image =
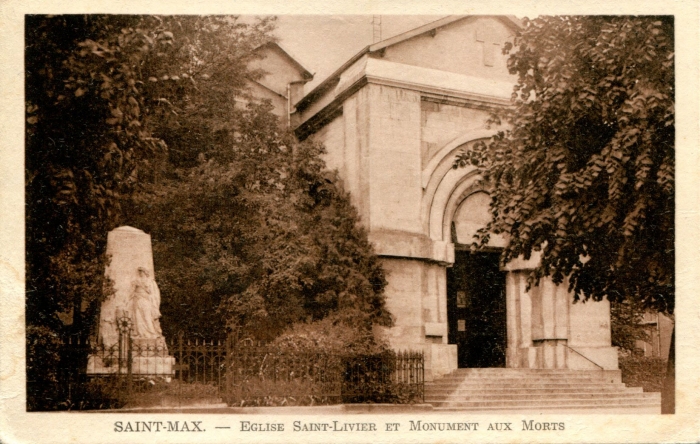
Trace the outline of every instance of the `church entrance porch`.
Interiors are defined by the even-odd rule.
[[[455,253],[455,261],[453,267],[447,269],[448,343],[457,345],[458,368],[477,368],[506,367],[506,322],[505,273],[499,269],[499,252],[470,252],[466,249]]]
[[[528,278],[540,257],[516,258],[498,270],[496,254],[470,256],[459,247],[473,243],[475,234],[491,220],[489,188],[473,164],[454,169],[456,155],[488,142],[496,130],[486,124],[493,107],[509,106],[513,81],[497,48],[518,32],[506,19],[494,17],[451,18],[366,48],[296,105],[297,135],[325,144],[327,165],[338,171],[386,272],[386,307],[394,316],[393,327],[377,327],[377,335],[393,349],[424,352],[426,382],[458,372],[521,372],[588,370],[598,372],[617,369],[617,351],[611,346],[609,304],[605,301],[575,304],[566,282],[558,285],[547,277],[536,286],[528,286]],[[485,247],[499,249],[506,245],[506,239],[494,233]],[[457,66],[449,55],[458,53],[468,58]]]

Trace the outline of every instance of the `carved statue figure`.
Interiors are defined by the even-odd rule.
[[[138,339],[159,339],[163,337],[159,320],[161,314],[159,309],[160,305],[160,291],[154,279],[150,277],[148,270],[140,266],[137,270],[137,277],[132,281],[131,285],[130,298],[127,310],[132,320],[132,337]]]
[[[166,381],[173,373],[174,358],[168,354],[168,348],[160,326],[160,291],[154,279],[154,269],[150,236],[142,231],[133,227],[121,226],[109,232],[107,242],[107,253],[110,259],[105,271],[107,295],[101,305],[98,330],[98,345],[88,357],[87,374],[110,374],[129,370],[133,374],[166,375]]]

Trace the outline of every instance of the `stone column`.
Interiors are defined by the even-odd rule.
[[[394,350],[423,350],[425,357],[425,377],[428,382],[457,368],[457,345],[448,344],[446,302],[446,265],[455,261],[452,245],[432,241],[424,236],[413,236],[398,232],[370,232],[369,237],[381,258],[383,266],[387,274],[388,285],[385,290],[387,307],[394,316],[396,324],[391,328],[378,328],[377,332]]]
[[[446,265],[454,261],[451,245],[430,239],[424,232],[421,216],[421,207],[423,196],[422,179],[421,126],[421,94],[416,91],[380,85],[370,84],[359,92],[353,101],[348,101],[343,115],[346,120],[345,141],[350,144],[346,152],[348,160],[346,173],[350,181],[355,176],[357,185],[350,185],[350,189],[358,194],[354,201],[360,210],[363,222],[369,231],[369,237],[387,272],[386,304],[396,320],[393,328],[383,330],[382,335],[393,349],[423,350],[425,357],[425,375],[426,381],[451,371],[457,366],[456,346],[447,343],[446,293],[445,278]]]

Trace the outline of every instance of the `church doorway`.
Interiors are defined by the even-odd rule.
[[[456,246],[454,266],[447,269],[448,343],[457,345],[458,363],[459,368],[473,368],[506,367],[506,318],[505,273],[499,269],[499,252],[470,252],[467,248]]]

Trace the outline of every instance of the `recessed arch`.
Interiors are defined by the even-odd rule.
[[[468,131],[449,142],[443,147],[431,158],[422,171],[422,186],[426,190],[430,181],[441,174],[436,175],[436,171],[441,164],[445,163],[445,159],[449,159],[448,165],[451,166],[457,151],[467,144],[482,139],[490,138],[494,135],[494,131],[486,129]]]
[[[422,183],[424,188],[422,208],[422,219],[424,232],[428,233],[431,239],[450,243],[450,222],[456,208],[456,205],[460,203],[459,196],[466,190],[480,182],[481,177],[475,167],[471,166],[456,169],[452,168],[456,154],[460,150],[472,146],[476,143],[492,136],[493,130],[478,130],[467,132],[448,143],[428,162],[422,173]]]
[[[455,214],[462,203],[471,196],[477,193],[487,192],[486,191],[481,182],[481,176],[476,175],[476,180],[467,181],[463,182],[456,187],[447,203],[443,216],[441,232],[444,238],[451,239],[451,227]]]

